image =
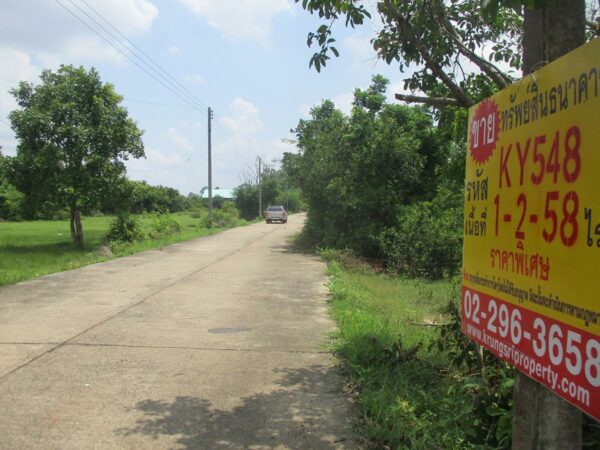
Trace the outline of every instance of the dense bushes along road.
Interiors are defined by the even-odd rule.
[[[295,130],[298,140],[299,154],[285,154],[283,168],[293,182],[301,188],[308,206],[307,231],[320,246],[351,249],[360,255],[383,259],[389,269],[403,273],[432,276],[451,275],[458,271],[461,259],[462,241],[462,199],[463,155],[457,143],[449,138],[449,132],[441,126],[434,126],[432,117],[425,109],[386,103],[385,93],[388,81],[380,76],[374,76],[372,85],[365,91],[356,88],[353,111],[347,117],[328,100],[313,108],[310,120],[301,120]]]

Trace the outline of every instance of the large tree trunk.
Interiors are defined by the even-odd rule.
[[[512,446],[513,450],[581,449],[581,426],[582,416],[579,410],[537,382],[532,380],[518,371],[513,396],[513,431]],[[585,0],[548,0],[547,7],[541,10],[525,10],[523,49],[523,72],[524,76],[580,46],[585,42]]]
[[[560,57],[585,43],[585,0],[547,0],[547,7],[540,10],[525,9],[524,20],[523,55],[523,74],[526,75],[548,63]]]
[[[80,211],[75,207],[71,207],[70,212],[70,225],[71,237],[76,247],[83,250],[84,244],[84,238],[82,225],[81,220]]]

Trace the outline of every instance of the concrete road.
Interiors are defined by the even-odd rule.
[[[313,257],[291,252],[289,239],[300,230],[304,217],[296,214],[286,225],[261,223],[158,250],[0,288],[0,449],[156,449],[271,448],[316,449],[357,448],[352,432],[349,401],[340,393],[341,379],[325,346],[327,334],[333,327],[326,314],[325,265]]]

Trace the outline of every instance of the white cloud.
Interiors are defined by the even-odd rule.
[[[192,158],[190,157],[185,158],[174,152],[167,152],[158,150],[152,147],[145,147],[146,159],[131,159],[126,162],[128,175],[129,178],[137,180],[147,180],[150,184],[157,185],[172,186],[175,178],[179,184],[186,184],[190,181],[181,169],[185,167]]]
[[[238,96],[231,102],[228,115],[217,118],[217,123],[213,127],[213,180],[215,184],[224,187],[233,187],[240,183],[240,174],[253,164],[257,156],[266,157],[264,146],[259,144],[259,139],[264,127],[259,115],[260,111],[254,104]]]
[[[350,114],[352,110],[354,98],[354,93],[353,92],[349,93],[342,93],[335,96],[329,99],[334,103],[336,109],[341,111],[345,114]],[[311,110],[315,107],[320,105],[325,99],[321,99],[310,104],[306,103],[300,106],[299,111],[301,117],[307,119],[311,117]]]
[[[75,18],[71,13],[52,0],[38,0],[33,8],[30,2],[18,1],[0,1],[0,41],[4,48],[18,49],[48,64],[106,60],[114,61],[118,53],[92,31]],[[148,0],[88,0],[89,5],[126,36],[130,37],[148,31],[158,14],[158,8]],[[78,1],[77,5],[91,17],[109,29],[111,28],[91,9]],[[69,1],[61,3],[72,12],[93,25],[88,17]]]
[[[373,36],[362,33],[355,33],[344,39],[343,44],[344,48],[350,55],[354,59],[355,63],[366,63],[375,64],[377,61],[377,55],[371,44],[370,40]]]
[[[181,163],[185,160],[178,154],[176,153],[164,153],[160,151],[150,147],[145,149],[146,161],[154,165],[170,166]]]
[[[180,48],[176,46],[172,46],[167,49],[167,52],[172,55],[181,54],[181,52],[182,52]]]
[[[340,110],[345,114],[350,114],[352,110],[353,105],[352,104],[354,100],[354,93],[343,93],[333,97],[332,101],[334,102],[336,108]]]
[[[16,140],[12,131],[8,123],[8,114],[17,107],[14,97],[8,92],[10,88],[15,87],[19,81],[32,81],[37,77],[40,72],[39,68],[33,64],[30,57],[27,53],[13,49],[4,48],[0,47],[0,61],[2,61],[0,68],[0,145],[4,154],[13,155],[16,147]]]
[[[254,137],[264,128],[259,116],[259,111],[253,103],[247,101],[240,97],[237,97],[231,102],[230,109],[232,113],[230,116],[225,116],[220,119],[220,123],[233,132],[235,138]]]
[[[272,22],[275,16],[283,12],[292,13],[292,6],[288,0],[180,0],[183,4],[199,17],[204,19],[213,27],[217,29],[230,39],[235,40],[250,40],[258,42],[263,45],[269,45],[270,41]]]
[[[194,75],[190,76],[185,77],[185,81],[190,82],[201,84],[207,83],[206,82],[206,80],[200,75]]]
[[[56,2],[51,0],[37,0],[34,5],[30,1],[5,0],[0,3],[0,78],[8,81],[0,81],[0,118],[4,121],[8,113],[16,107],[14,100],[7,90],[21,80],[36,81],[42,68],[55,68],[61,63],[84,64],[89,62],[106,61],[121,64],[126,58],[105,42]],[[148,0],[86,0],[92,7],[126,36],[132,36],[148,31],[158,14],[156,6]],[[0,124],[0,140],[5,152],[9,153],[14,150],[15,142],[12,131],[4,124]],[[102,24],[102,19],[82,2],[75,3]],[[69,9],[83,18],[86,17],[70,2],[61,2]]]
[[[174,128],[168,128],[167,135],[170,141],[175,147],[183,150],[188,153],[192,153],[194,151],[194,147],[191,143],[186,137],[182,135],[180,131]]]
[[[232,133],[233,137],[228,137],[215,127],[213,146],[213,179],[214,185],[218,185],[224,188],[232,188],[244,181],[250,173],[256,170],[257,157],[260,156],[264,165],[278,166],[284,152],[298,152],[295,144],[278,138],[265,140],[261,139],[265,127],[260,117],[260,111],[253,103],[239,97],[231,101],[229,115],[218,118],[218,123],[223,126]]]
[[[279,166],[284,153],[288,152],[291,153],[297,153],[298,149],[294,143],[288,140],[276,139],[269,142],[266,146],[265,153],[266,159],[270,165],[274,165]]]

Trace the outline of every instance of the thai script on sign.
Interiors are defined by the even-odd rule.
[[[588,70],[541,92],[533,76],[525,91],[528,98],[518,101],[518,92],[510,96],[510,106],[500,112],[501,131],[508,131],[568,109],[585,102],[591,97],[598,98],[598,86],[600,79],[600,69],[591,66]]]

